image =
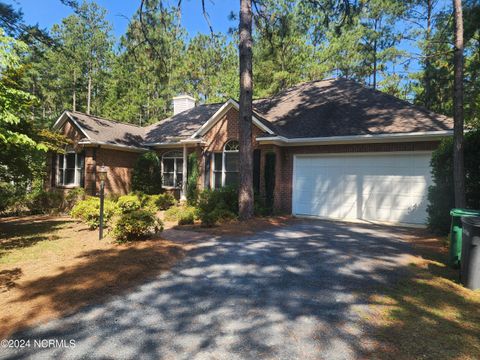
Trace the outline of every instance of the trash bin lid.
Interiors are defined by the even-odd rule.
[[[462,223],[465,223],[472,226],[480,228],[480,217],[476,216],[472,217],[473,216],[469,216],[465,217],[462,217]]]
[[[473,210],[467,209],[455,208],[450,211],[450,215],[453,216],[459,216],[463,217],[474,216],[480,216],[480,210]]]

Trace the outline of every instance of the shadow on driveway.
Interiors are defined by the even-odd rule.
[[[86,308],[71,316],[50,322],[17,335],[16,338],[75,340],[76,346],[72,348],[24,349],[10,352],[0,349],[0,358],[44,358],[48,357],[63,358],[108,357],[119,358],[301,358],[350,359],[362,357],[377,345],[367,337],[362,318],[368,314],[368,297],[382,286],[401,279],[411,258],[412,249],[409,244],[400,240],[401,235],[411,230],[399,228],[309,220],[260,232],[254,236],[239,238],[212,238],[199,243],[184,260],[171,270],[140,286],[129,294],[116,297],[110,302]]]

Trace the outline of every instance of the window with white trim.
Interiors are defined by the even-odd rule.
[[[62,186],[78,186],[82,185],[83,180],[84,168],[84,154],[75,152],[73,149],[66,148],[65,154],[57,154],[57,185]]]
[[[232,140],[226,143],[222,153],[215,153],[213,157],[213,181],[212,183],[214,188],[218,188],[226,186],[238,185],[239,181],[239,145],[238,141]]]
[[[166,153],[162,157],[162,186],[168,188],[177,188],[182,186],[183,178],[183,155],[181,151],[171,151]]]

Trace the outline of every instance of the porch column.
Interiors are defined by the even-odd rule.
[[[183,146],[183,167],[182,184],[182,188],[180,200],[182,201],[186,201],[187,183],[187,169],[188,161],[187,150],[187,146],[185,143]]]

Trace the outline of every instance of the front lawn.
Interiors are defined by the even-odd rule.
[[[185,247],[159,238],[119,245],[108,238],[98,241],[98,231],[89,231],[86,226],[66,217],[30,216],[28,217],[0,219],[0,309],[0,338],[5,338],[14,331],[41,321],[70,313],[85,305],[101,302],[113,295],[121,293],[139,284],[162,271],[169,269],[173,263],[183,256]]]
[[[374,295],[369,300],[374,303],[374,314],[369,320],[374,329],[374,335],[383,346],[373,354],[375,358],[396,359],[480,359],[480,291],[471,291],[458,284],[458,271],[449,268],[445,265],[447,258],[447,250],[441,240],[424,235],[412,239],[421,256],[411,263],[408,276],[386,288],[381,295]]]

